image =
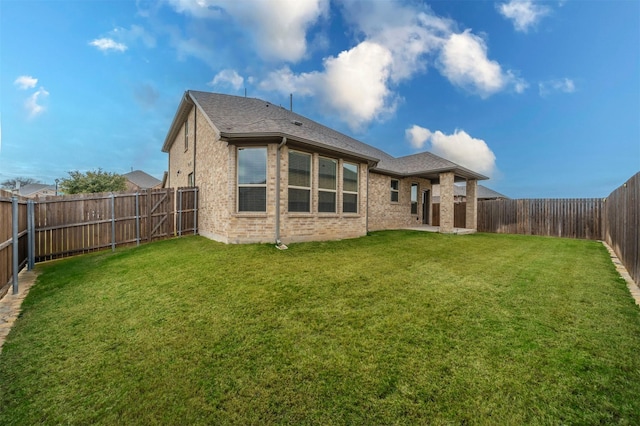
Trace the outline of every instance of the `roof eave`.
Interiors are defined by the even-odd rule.
[[[395,170],[376,168],[372,170],[375,172],[402,177],[413,177],[437,174],[448,172],[453,172],[455,175],[469,179],[484,180],[488,180],[488,177],[460,166],[450,167],[434,169],[428,169],[412,172],[402,172]]]
[[[168,153],[172,145],[178,134],[181,125],[185,120],[190,110],[190,106],[194,104],[188,91],[185,91],[182,98],[179,106],[175,114],[168,132],[162,147],[162,152]]]
[[[355,152],[335,147],[297,136],[281,132],[262,132],[240,133],[220,132],[220,138],[232,143],[240,141],[244,141],[269,138],[286,138],[297,143],[326,151],[333,152],[355,158],[365,160],[371,163],[378,163],[380,159]]]

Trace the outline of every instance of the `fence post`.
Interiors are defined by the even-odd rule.
[[[116,246],[115,237],[115,198],[113,192],[110,196],[111,202],[111,227],[112,251],[115,251],[115,244]]]
[[[34,268],[35,260],[35,217],[34,200],[28,200],[27,205],[27,221],[28,233],[27,237],[28,241],[28,270],[32,270]]]
[[[18,237],[19,223],[18,200],[16,196],[13,196],[11,200],[12,200],[12,269],[13,289],[12,293],[17,294],[19,290],[18,284],[19,252],[19,239]]]
[[[178,236],[181,236],[182,228],[182,191],[179,187],[177,190],[178,194],[178,207],[177,211],[178,217]]]
[[[139,201],[139,193],[137,192],[136,191],[135,198],[136,221],[136,245],[139,246],[140,244],[140,222]]]
[[[198,189],[196,186],[194,189],[194,235],[196,235],[197,231],[197,222],[198,202]]]

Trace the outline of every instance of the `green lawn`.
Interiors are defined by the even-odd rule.
[[[23,312],[0,355],[0,424],[340,424],[640,424],[640,313],[600,242],[487,234],[461,236],[395,231],[339,242],[292,244],[286,252],[269,245],[223,245],[198,237],[169,240],[132,249],[100,253],[39,265],[40,277],[23,304]]]

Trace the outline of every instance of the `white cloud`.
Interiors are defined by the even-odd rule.
[[[97,48],[102,51],[116,51],[123,52],[127,50],[127,46],[123,43],[119,43],[110,38],[101,38],[92,40],[89,44]]]
[[[487,47],[483,39],[476,35],[472,34],[470,30],[466,30],[462,33],[451,34],[442,49],[439,60],[439,65],[441,72],[453,84],[485,98],[513,85],[515,92],[521,93],[527,87],[524,81],[516,77],[512,71],[504,72],[498,62],[488,59],[487,54]]]
[[[325,60],[325,68],[324,101],[343,115],[351,128],[356,129],[382,114],[395,110],[395,105],[391,99],[391,92],[387,86],[390,75],[390,69],[392,62],[392,55],[390,51],[381,45],[365,41],[348,51],[343,51],[335,58],[331,57]]]
[[[430,144],[430,149],[433,153],[460,165],[476,172],[490,176],[495,172],[495,155],[484,140],[472,137],[463,130],[455,130],[453,134],[447,135],[440,131],[431,132],[429,129],[421,127],[416,124],[405,130],[405,136],[414,148],[421,149],[429,140]]]
[[[353,48],[342,52],[336,57],[329,57],[324,60],[324,71],[295,74],[287,67],[272,73],[260,83],[260,88],[266,90],[275,90],[285,94],[292,93],[304,96],[317,96],[324,107],[336,113],[354,130],[358,130],[372,120],[395,110],[396,100],[388,87],[392,58],[391,51],[378,44],[366,41]]]
[[[576,91],[574,80],[568,78],[556,79],[538,83],[540,96],[544,97],[554,92],[568,93],[572,93]]]
[[[422,149],[427,141],[432,136],[432,132],[429,129],[421,127],[417,125],[413,125],[413,126],[405,130],[405,136],[413,148],[418,149]]]
[[[363,41],[338,55],[325,58],[322,70],[296,74],[286,67],[272,73],[259,84],[262,89],[305,95],[319,96],[322,105],[336,112],[354,129],[358,129],[376,119],[384,118],[395,111],[399,98],[393,88],[404,80],[413,78],[416,74],[426,72],[429,64],[435,64],[438,70],[455,85],[485,98],[503,90],[511,89],[520,94],[527,88],[527,83],[510,70],[503,70],[499,63],[488,58],[486,45],[483,39],[468,30],[461,33],[455,31],[456,25],[454,21],[436,16],[425,6],[410,6],[391,1],[358,2],[352,1],[341,3],[344,19],[356,29],[357,34]]]
[[[264,58],[271,60],[281,60],[289,62],[296,62],[303,58],[307,51],[307,30],[323,16],[327,14],[329,9],[329,0],[247,0],[230,2],[225,0],[167,0],[177,12],[191,15],[198,18],[225,19],[229,16],[238,21],[239,25],[250,31],[260,55]]]
[[[49,96],[49,92],[42,87],[30,96],[25,102],[25,107],[29,113],[29,117],[35,117],[45,111],[45,107],[39,103],[42,99]]]
[[[531,0],[511,0],[508,2],[496,6],[500,14],[512,21],[516,31],[525,32],[534,27],[535,27],[542,18],[550,13],[550,9],[547,7]]]
[[[155,37],[139,25],[132,25],[129,29],[118,27],[112,30],[109,34],[111,40],[116,39],[121,41],[123,46],[125,46],[125,51],[129,44],[133,44],[139,40],[141,40],[144,45],[149,48],[154,48],[156,45],[156,41]]]
[[[25,76],[19,76],[14,82],[15,85],[19,88],[23,90],[33,88],[37,85],[38,79],[31,76],[23,75]]]
[[[228,85],[232,87],[237,90],[241,89],[244,82],[244,78],[238,74],[235,70],[229,69],[225,69],[216,74],[213,79],[208,85],[214,86],[222,84],[223,85]]]

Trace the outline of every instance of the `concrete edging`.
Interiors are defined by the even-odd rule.
[[[612,261],[615,267],[621,278],[625,279],[628,288],[637,305],[640,305],[640,289],[634,281],[626,269],[624,265],[617,256],[613,249],[604,241],[601,243],[605,246],[609,253]]]

